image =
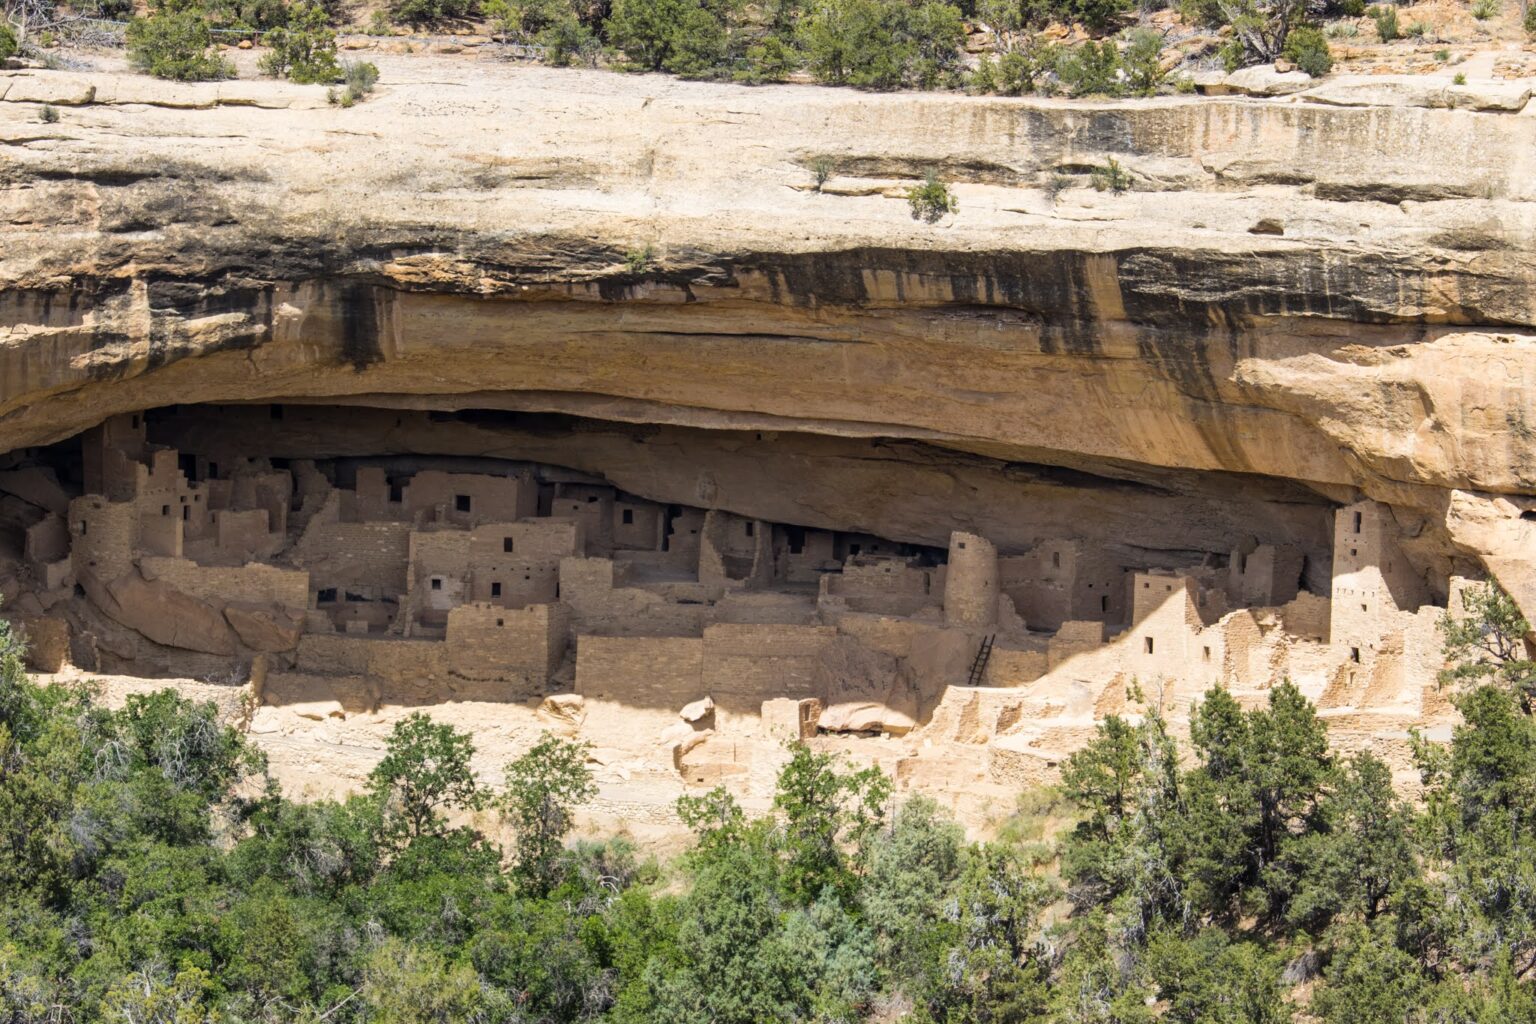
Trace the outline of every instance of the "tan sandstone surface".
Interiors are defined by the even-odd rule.
[[[864,610],[825,588],[810,610],[791,589],[771,611],[728,593],[772,586],[726,569],[702,631],[763,621],[818,630],[817,677],[877,679],[917,695],[903,725],[888,694],[840,693],[821,741],[956,793],[999,796],[1050,771],[1136,679],[1181,675],[1165,702],[1177,714],[1211,681],[1260,695],[1277,677],[1304,677],[1343,737],[1376,737],[1400,750],[1407,725],[1441,717],[1427,637],[1457,578],[1491,573],[1536,613],[1536,348],[1532,253],[1536,114],[1522,88],[1342,79],[1277,97],[1211,96],[1103,103],[693,84],[660,78],[382,55],[383,85],[366,104],[329,108],[320,89],[257,81],[178,86],[129,75],[0,72],[0,452],[59,444],[113,416],[194,403],[274,403],[317,410],[254,423],[234,414],[168,427],[160,442],[204,458],[348,459],[378,455],[523,459],[582,471],[644,501],[714,512],[717,524],[785,524],[955,553],[956,536],[986,537],[1006,564],[1058,538],[1112,553],[1129,586],[1177,569],[1188,608],[1168,613],[1190,671],[1134,630],[1174,606],[1105,609],[1100,634],[994,602],[968,622],[933,555],[920,565],[922,600]],[[163,550],[129,546],[128,573],[17,584],[79,603],[111,656],[174,676],[187,669],[159,648],[200,651],[199,672],[293,646],[286,632],[325,600],[224,603],[189,591]],[[706,741],[668,733],[696,692],[627,712],[591,693],[575,733],[595,739],[608,815],[663,826],[676,793],[723,778],[763,800],[783,731],[724,718]],[[487,771],[540,729],[562,725],[541,696],[581,684],[581,607],[570,662],[499,704],[469,693],[372,698],[335,716],[295,697],[257,710],[249,725],[290,779],[359,780],[398,708],[422,705],[482,729]],[[1402,617],[1353,644],[1339,607],[1356,599],[1339,532],[1359,507],[1401,560],[1361,566]],[[1234,566],[1257,549],[1274,553],[1318,602],[1333,594],[1332,632],[1294,585],[1249,593]],[[929,168],[954,185],[959,211],[932,225],[912,218],[903,192]],[[1088,173],[1113,157],[1131,173],[1129,192],[1094,191]],[[966,678],[976,642],[1002,636],[985,679]],[[133,609],[186,598],[172,624]],[[64,112],[57,125],[38,119],[45,100]],[[1127,664],[1133,647],[1158,665]]]

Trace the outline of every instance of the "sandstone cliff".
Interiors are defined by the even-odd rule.
[[[563,443],[509,415],[453,442],[457,454],[486,454],[531,440],[648,497],[937,545],[961,527],[1009,542],[1007,504],[1028,505],[1035,537],[1064,522],[1100,539],[1151,550],[1226,551],[1235,532],[1327,557],[1328,507],[1368,495],[1394,509],[1410,556],[1431,581],[1481,562],[1536,612],[1529,557],[1536,516],[1532,173],[1536,125],[1517,98],[1337,86],[1282,99],[1192,97],[1106,104],[710,85],[418,58],[383,62],[386,87],[359,108],[327,108],[320,90],[259,82],[174,87],[135,77],[23,71],[0,76],[0,451],[61,440],[113,414],[176,403],[286,400],[387,408],[557,413],[582,417],[582,444]],[[960,213],[933,226],[911,219],[901,189],[929,167],[956,184]],[[1126,193],[1092,191],[1087,172],[1113,156],[1132,173]],[[334,452],[377,441],[337,430]],[[43,100],[62,105],[60,124],[38,120]],[[812,167],[824,157],[834,172],[819,192]],[[395,447],[433,450],[424,431]]]

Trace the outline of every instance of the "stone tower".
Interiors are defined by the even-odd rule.
[[[970,533],[953,532],[950,541],[944,591],[945,620],[948,625],[971,629],[984,630],[996,627],[999,586],[998,559],[995,546],[985,538]]]

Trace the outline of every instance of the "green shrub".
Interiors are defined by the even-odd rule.
[[[1074,49],[1064,52],[1057,61],[1056,71],[1062,83],[1073,96],[1097,95],[1116,96],[1123,94],[1124,86],[1116,73],[1121,69],[1120,55],[1113,42],[1107,40],[1097,43],[1089,41]]]
[[[909,5],[896,0],[827,0],[807,14],[798,27],[798,40],[810,72],[822,83],[877,89],[894,89],[906,85],[931,86],[958,77],[959,47],[965,31],[958,8],[935,0]]]
[[[397,23],[416,24],[428,24],[440,21],[472,17],[479,12],[478,0],[391,0],[388,9],[390,18]]]
[[[1155,31],[1142,28],[1131,31],[1121,58],[1126,78],[1126,84],[1131,92],[1143,95],[1150,95],[1154,93],[1165,77],[1160,65],[1164,37]]]
[[[562,0],[486,0],[482,5],[483,13],[491,20],[495,33],[501,36],[527,40],[535,38],[562,17],[570,14],[568,5]]]
[[[1467,79],[1465,73],[1458,72],[1453,77],[1453,85],[1463,86],[1467,84]]]
[[[647,272],[652,268],[655,258],[654,250],[651,245],[647,245],[642,248],[629,250],[625,253],[624,261],[627,272],[632,275],[639,275]]]
[[[1079,22],[1096,33],[1114,28],[1134,7],[1132,0],[1022,0],[1023,19],[1026,23],[1041,26],[1053,21]]]
[[[60,118],[60,114],[57,108],[50,104],[45,103],[39,109],[39,118],[42,123],[51,124],[59,122]]]
[[[546,60],[555,66],[563,67],[578,63],[593,64],[600,46],[590,29],[576,18],[574,14],[567,12],[541,32],[537,41],[546,48]]]
[[[18,43],[16,35],[11,25],[0,19],[0,61],[15,56],[18,50]]]
[[[982,54],[976,68],[966,78],[966,90],[975,94],[985,94],[997,92],[997,82],[996,63],[988,54]]]
[[[1359,27],[1355,22],[1347,21],[1338,21],[1327,24],[1325,35],[1329,38],[1356,38],[1359,33]]]
[[[261,71],[275,77],[287,77],[293,82],[307,84],[337,81],[341,76],[341,69],[337,61],[336,33],[328,27],[328,17],[319,3],[300,1],[291,10],[287,27],[272,30],[265,38],[270,50],[260,61]]]
[[[1075,185],[1075,179],[1070,175],[1057,172],[1050,175],[1046,180],[1044,187],[1045,193],[1053,203],[1057,201],[1063,192]]]
[[[136,67],[156,77],[182,81],[212,80],[232,77],[235,71],[229,62],[212,51],[211,37],[204,10],[192,0],[163,0],[148,17],[136,18],[127,26],[126,37],[129,60]]]
[[[706,77],[724,63],[727,46],[727,29],[719,16],[697,0],[617,0],[605,28],[609,41],[621,50],[632,64],[641,69],[655,71],[665,70],[688,77]]]
[[[1401,37],[1398,15],[1395,7],[1388,5],[1371,8],[1369,14],[1375,24],[1378,37],[1381,42],[1390,42]]]
[[[1284,55],[1291,60],[1305,73],[1315,78],[1322,77],[1331,71],[1333,64],[1331,53],[1326,39],[1321,31],[1311,26],[1302,26],[1291,30],[1286,41]]]
[[[1536,37],[1536,4],[1532,4],[1527,7],[1522,20],[1523,29],[1529,36]]]
[[[746,66],[736,72],[735,77],[738,81],[749,83],[780,82],[788,78],[801,64],[801,56],[790,43],[777,34],[770,34],[749,46],[745,53]]]
[[[920,219],[930,223],[935,223],[947,213],[958,212],[958,202],[952,193],[948,184],[942,181],[934,170],[928,170],[922,184],[911,187],[906,195],[914,219]]]
[[[1442,62],[1448,61],[1451,56],[1451,52],[1447,49],[1440,49],[1442,50],[1437,50],[1433,56],[1435,60]]]
[[[1405,31],[1406,36],[1416,39],[1422,39],[1428,32],[1428,25],[1422,21],[1416,21],[1409,24]]]
[[[372,92],[379,78],[378,68],[372,62],[346,62],[339,71],[344,84],[344,90],[330,89],[327,94],[330,102],[345,108],[353,106]]]
[[[815,179],[815,187],[817,192],[821,192],[828,181],[835,171],[834,163],[829,157],[821,156],[812,160],[811,169]]]
[[[1497,16],[1501,6],[1499,0],[1474,0],[1470,12],[1476,20],[1486,20]]]
[[[1103,167],[1095,167],[1091,172],[1091,179],[1094,189],[1101,192],[1106,191],[1118,194],[1128,191],[1132,184],[1132,178],[1115,157],[1109,157]]]

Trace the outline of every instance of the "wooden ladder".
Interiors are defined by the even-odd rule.
[[[984,677],[995,640],[995,634],[988,634],[983,639],[973,660],[970,670],[967,685],[974,687],[979,685]]]

